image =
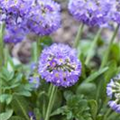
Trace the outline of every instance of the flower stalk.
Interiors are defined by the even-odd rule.
[[[41,39],[42,38],[38,37],[37,42],[37,60],[38,60],[42,50],[41,47]]]
[[[3,38],[5,25],[3,22],[0,27],[0,71],[2,69],[3,63],[4,59],[3,61],[4,57],[4,43]]]
[[[54,86],[52,85],[50,97],[47,110],[46,113],[45,119],[43,120],[49,120],[51,111],[53,107],[54,99],[55,101],[56,91],[57,91],[56,86]]]
[[[97,43],[98,39],[100,36],[102,29],[103,28],[100,28],[97,33],[92,43],[90,48],[86,59],[85,64],[88,65],[88,64],[91,59],[92,55],[91,54],[93,51]]]
[[[84,28],[84,24],[82,22],[81,25],[80,25],[75,39],[74,46],[76,49],[78,47],[80,39],[81,39],[81,36]]]
[[[99,67],[102,68],[106,65],[110,52],[111,47],[114,41],[119,29],[119,25],[118,24],[110,40],[110,42],[105,54],[104,54],[101,66]]]

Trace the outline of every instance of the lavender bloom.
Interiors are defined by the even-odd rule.
[[[120,113],[120,73],[119,75],[115,77],[112,79],[111,80],[109,84],[108,82],[107,89],[107,94],[110,98],[111,99],[108,103],[111,108],[117,112]]]
[[[31,71],[35,71],[37,68],[37,63],[33,62],[32,62],[30,66]]]
[[[4,41],[7,43],[16,43],[14,44],[21,42],[24,38],[25,36],[28,32],[26,28],[26,26],[24,22],[25,16],[29,11],[30,7],[30,3],[31,3],[30,1],[20,0],[4,0],[6,1],[0,0],[0,21],[4,21],[6,24],[6,28],[5,32]]]
[[[108,16],[108,13],[111,8],[111,5],[109,0],[104,0],[106,1],[100,0],[95,1],[97,0],[70,0],[68,7],[68,8],[70,12],[74,17],[77,20],[91,26],[99,26],[107,24],[108,20],[109,19],[105,16]]]
[[[21,41],[21,34],[27,34],[31,32],[32,32],[38,35],[47,35],[57,30],[60,26],[61,19],[60,16],[60,5],[55,2],[51,0],[14,0],[13,1],[9,0],[0,0],[0,22],[3,21],[6,23],[7,31],[6,30],[7,37],[5,37],[5,42],[10,42],[17,43]],[[13,29],[12,30],[11,26],[15,26],[15,30],[17,27],[17,31],[15,32],[13,27]],[[15,36],[17,37],[18,33],[18,28],[19,30],[19,34],[18,38],[15,38],[14,39]],[[13,36],[15,34],[15,35],[13,38]],[[12,39],[14,40],[11,40]]]
[[[118,23],[119,25],[120,23],[120,1],[118,0],[112,0],[111,2],[112,6],[110,12],[109,10],[109,15],[111,19],[112,20]]]
[[[29,78],[29,83],[30,83],[34,84],[34,88],[38,89],[36,88],[38,88],[40,84],[40,80],[39,76],[34,76]]]
[[[36,120],[35,114],[34,113],[30,111],[28,114],[30,118],[30,120]]]
[[[38,0],[34,3],[35,4],[31,6],[31,9],[27,15],[26,18],[27,19],[26,22],[28,29],[34,33],[41,36],[44,35],[48,35],[52,33],[57,30],[60,26],[61,21],[60,12],[60,5],[57,3],[51,0]]]
[[[59,44],[54,44],[49,47],[44,49],[41,55],[39,62],[38,71],[42,78],[44,79],[48,82],[50,82],[57,86],[68,87],[73,85],[78,81],[79,77],[81,74],[81,62],[77,59],[76,55],[76,51],[68,46],[69,45]]]
[[[9,0],[3,0],[5,1],[1,0],[0,0],[1,6],[2,9],[6,11],[6,13],[15,14],[18,16],[23,15],[22,13],[24,12],[24,14],[27,13],[30,7],[30,5],[35,1],[33,0],[11,0],[13,1]]]
[[[20,42],[24,39],[25,35],[24,31],[22,31],[24,30],[16,26],[12,26],[8,28],[6,28],[4,38],[4,42],[7,43],[15,43],[15,44]]]
[[[2,17],[4,14],[4,18],[2,18],[3,22],[4,20],[7,26],[11,26],[11,24],[14,25],[18,25],[20,27],[24,27],[24,23],[25,25],[24,21],[26,20],[25,14],[26,15],[29,13],[31,6],[34,1],[35,0],[11,0],[13,1],[9,0],[4,0],[6,1],[0,0],[1,5]]]

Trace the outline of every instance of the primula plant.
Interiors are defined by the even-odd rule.
[[[58,2],[53,0],[0,0],[0,120],[76,120],[120,120],[120,34],[119,30],[120,22],[120,0],[67,0],[66,12],[73,18],[74,22],[79,23],[80,25],[77,32],[72,41],[72,44],[67,44],[61,41],[56,42],[52,36],[59,28],[62,28],[62,13],[64,10],[61,6],[63,0]],[[34,40],[31,44],[31,57],[27,64],[22,63],[20,59],[13,56],[12,53],[11,47],[18,45],[30,38],[31,35]],[[70,27],[74,27],[74,24],[70,24]],[[109,33],[108,37],[105,37],[107,32]],[[63,33],[63,34],[67,34],[67,30]]]

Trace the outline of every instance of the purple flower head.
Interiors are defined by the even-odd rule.
[[[30,111],[28,114],[30,118],[30,120],[36,120],[35,114],[34,113]]]
[[[6,11],[6,13],[15,14],[19,16],[20,15],[24,15],[22,14],[23,10],[25,14],[29,9],[28,7],[30,7],[30,5],[35,1],[33,0],[11,0],[13,1],[9,0],[0,0],[1,6],[2,9]]]
[[[112,109],[118,113],[120,113],[120,104],[117,104],[118,101],[109,101],[108,104]]]
[[[42,78],[46,80],[48,82],[50,82],[57,86],[66,87],[72,86],[73,85],[78,81],[79,77],[81,74],[81,63],[77,58],[76,51],[67,45],[61,44],[54,44],[49,47],[45,48],[42,53],[39,62],[38,71]]]
[[[109,15],[111,19],[112,20],[118,23],[119,25],[120,23],[120,0],[113,0],[111,1],[112,7],[110,11],[109,10]]]
[[[100,0],[95,1],[97,0],[70,0],[68,7],[68,8],[70,12],[74,17],[77,20],[91,26],[100,26],[106,24],[108,22],[108,18],[105,16],[108,16],[108,13],[111,7],[111,4],[109,2],[111,1],[107,0],[106,1]]]
[[[27,1],[23,0],[0,0],[0,21],[5,22],[6,26],[6,28],[5,32],[4,41],[7,43],[16,43],[14,44],[21,42],[24,38],[25,36],[28,32],[24,21],[25,19],[25,15],[29,12],[30,8],[30,2],[31,4],[30,0]]]
[[[25,34],[23,30],[23,29],[20,28],[16,26],[12,26],[7,28],[6,27],[4,38],[4,42],[7,43],[14,43],[15,44],[20,42],[24,39],[25,35]]]
[[[110,83],[107,84],[107,94],[110,98],[111,99],[108,103],[111,108],[117,112],[120,113],[120,73],[119,75],[115,77],[112,79],[111,79]]]
[[[26,27],[24,26],[25,24],[24,22],[26,18],[25,17],[26,13],[27,15],[31,7],[31,5],[34,0],[27,0],[29,1],[23,0],[11,0],[13,1],[9,0],[0,0],[0,21],[4,21],[5,22],[7,27],[14,25],[21,27]]]
[[[38,35],[47,35],[52,33],[57,30],[60,26],[61,21],[60,10],[60,5],[57,3],[51,0],[37,0],[31,7],[30,11],[29,12],[26,17],[27,18],[26,23],[29,30],[34,33]]]
[[[34,88],[38,89],[37,88],[40,86],[40,80],[39,76],[33,76],[29,78],[29,83],[34,84]]]
[[[1,3],[2,8],[10,12],[17,12],[19,7],[20,7],[20,5],[22,1],[23,0],[11,0],[13,1],[9,0],[3,0],[5,1],[2,0],[0,1]]]

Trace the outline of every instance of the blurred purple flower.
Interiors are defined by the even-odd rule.
[[[115,77],[112,79],[111,79],[110,83],[107,84],[107,94],[110,98],[110,101],[108,103],[111,108],[117,112],[120,113],[120,73],[119,75]]]
[[[37,64],[38,63],[32,62],[30,66],[31,71],[33,71],[37,69]]]
[[[76,51],[68,46],[69,45],[59,44],[54,44],[49,47],[45,48],[42,53],[39,62],[38,71],[42,78],[44,79],[48,82],[50,82],[57,86],[66,87],[72,86],[73,85],[78,81],[79,77],[81,74],[81,63],[77,58]]]
[[[120,1],[118,0],[112,0],[111,2],[112,6],[109,12],[109,15],[111,19],[112,20],[119,24],[120,24]]]
[[[29,12],[30,8],[30,1],[28,0],[29,1],[21,0],[4,0],[6,1],[0,0],[0,21],[4,21],[6,24],[6,28],[5,32],[4,41],[7,43],[16,43],[14,44],[21,42],[24,38],[26,35],[28,31],[27,31],[25,23],[24,24],[25,15]]]
[[[117,101],[109,101],[108,103],[111,108],[118,113],[120,113],[120,104],[117,104]]]
[[[29,12],[26,17],[26,23],[29,30],[36,34],[41,36],[42,35],[48,35],[52,33],[57,30],[60,26],[61,22],[60,9],[60,5],[52,0],[37,0],[31,8]]]
[[[39,76],[33,76],[29,78],[29,83],[33,84],[35,86],[33,87],[37,89],[40,85],[40,80]]]
[[[110,0],[104,0],[106,1],[100,0],[95,1],[97,0],[70,0],[68,7],[68,8],[70,12],[74,17],[77,20],[91,26],[102,26],[106,24],[108,24],[108,19],[109,21],[108,17],[107,17],[112,5],[109,3],[111,3]]]
[[[10,36],[12,36],[12,38],[9,37],[8,38],[8,34],[7,35],[7,37],[5,41],[9,41],[9,42],[17,43],[21,41],[19,36],[19,40],[18,38],[14,38],[15,42],[12,40],[14,32],[13,31],[11,27],[14,26],[18,27],[17,30],[20,29],[19,30],[19,34],[23,34],[21,33],[20,33],[22,30],[25,34],[25,35],[31,32],[35,33],[36,34],[41,36],[44,35],[48,35],[52,33],[57,30],[60,26],[61,22],[60,9],[60,5],[57,3],[51,0],[14,0],[0,0],[0,22],[3,21],[6,23],[7,30],[7,34],[8,32],[9,33],[13,35],[9,35]],[[18,31],[16,31],[16,33],[14,34],[17,34]],[[10,40],[9,40],[7,39],[10,38]],[[17,35],[14,36],[18,37],[17,36]]]
[[[28,114],[30,118],[30,120],[36,120],[35,114],[34,113],[30,111]]]
[[[20,28],[16,26],[10,26],[12,27],[6,28],[4,38],[4,42],[7,43],[16,43],[14,44],[21,42],[23,39],[24,41],[25,34],[23,30],[23,29]]]

